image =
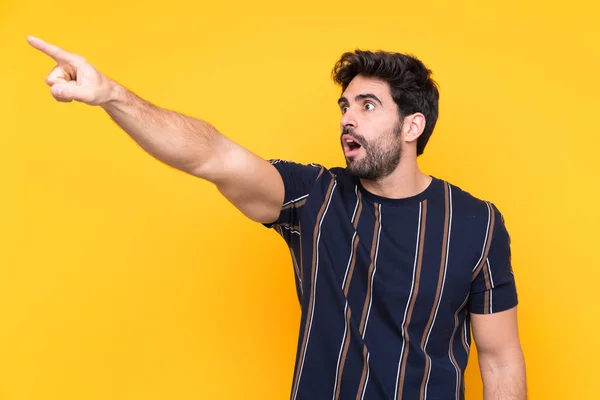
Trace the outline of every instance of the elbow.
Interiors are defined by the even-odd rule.
[[[215,131],[212,135],[206,135],[201,138],[192,140],[188,143],[183,145],[180,152],[181,156],[179,160],[180,169],[192,175],[216,184],[220,180],[228,177],[227,170],[236,160],[230,153],[234,152],[229,143],[228,139]]]
[[[525,364],[524,355],[520,346],[512,346],[514,347],[509,347],[486,349],[478,349],[478,353],[480,368],[482,372],[486,371],[491,373],[502,370],[511,369],[524,369]]]
[[[518,392],[526,392],[526,367],[524,357],[520,347],[493,351],[478,351],[480,372],[484,386],[489,388],[498,386],[503,387],[507,385],[519,388]],[[521,397],[515,397],[520,399]]]

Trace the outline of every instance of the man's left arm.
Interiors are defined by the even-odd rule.
[[[517,315],[517,306],[511,309],[491,314],[471,314],[471,324],[478,355],[478,360],[483,383],[485,400],[525,400],[527,396],[525,363],[518,332]]]
[[[473,272],[468,310],[470,314],[471,326],[478,354],[478,358],[484,390],[484,400],[523,400],[527,399],[525,365],[519,337],[517,315],[518,298],[511,257],[511,241],[502,214],[492,203],[488,203],[489,210],[487,225],[488,232],[485,236],[485,249],[479,263]]]

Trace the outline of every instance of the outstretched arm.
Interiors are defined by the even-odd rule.
[[[82,57],[33,37],[28,37],[28,43],[50,57],[58,64],[46,78],[52,95],[59,102],[79,101],[86,104],[99,106],[150,155],[170,166],[214,183],[222,194],[245,215],[255,221],[263,223],[272,222],[277,219],[284,196],[283,182],[275,167],[265,160],[221,134],[210,123],[158,107],[141,98],[118,83],[102,74]]]

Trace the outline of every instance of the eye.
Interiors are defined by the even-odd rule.
[[[373,103],[369,102],[367,102],[366,104],[365,102],[365,107],[367,110],[371,110],[375,108],[375,105]]]
[[[341,107],[341,110],[342,114],[346,112],[348,108],[348,107],[349,106],[345,105]]]

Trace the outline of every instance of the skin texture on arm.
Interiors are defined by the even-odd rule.
[[[483,383],[485,400],[525,400],[527,396],[525,362],[519,339],[517,320],[517,307],[508,310],[491,314],[470,314],[473,334],[477,349],[479,366]]]
[[[57,64],[46,79],[53,97],[60,102],[78,101],[86,104],[99,106],[139,145],[152,156],[168,165],[213,183],[224,196],[247,217],[257,222],[268,223],[277,219],[284,196],[284,184],[278,172],[270,163],[224,136],[208,122],[193,118],[156,106],[141,98],[118,83],[102,74],[82,57],[30,36],[28,41],[33,47],[52,58]]]
[[[102,107],[120,127],[124,130],[143,148],[151,155],[169,165],[215,184],[220,192],[247,217],[258,222],[271,222],[277,219],[284,196],[283,182],[275,167],[265,160],[221,134],[210,123],[157,107],[140,98],[133,93],[116,84],[112,97]]]

